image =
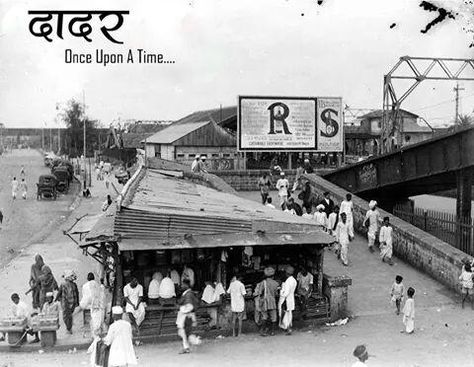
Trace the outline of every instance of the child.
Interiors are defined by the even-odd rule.
[[[415,305],[414,300],[413,298],[415,293],[415,289],[411,287],[409,287],[407,291],[407,294],[408,298],[405,303],[403,311],[403,322],[405,326],[405,333],[410,334],[414,332]]]
[[[333,235],[337,225],[338,224],[339,208],[338,206],[335,206],[332,213],[329,215],[328,220],[328,230],[329,234]],[[346,216],[347,218],[347,213]]]
[[[314,213],[314,218],[316,222],[317,225],[321,226],[325,231],[327,228],[327,216],[325,212],[324,211],[324,205],[320,204],[319,204],[316,209],[318,210]]]
[[[245,309],[245,301],[244,297],[246,294],[246,290],[244,284],[240,281],[242,280],[240,276],[234,276],[231,282],[227,291],[230,295],[231,299],[232,323],[233,336],[241,335],[242,329],[242,323],[244,315]],[[235,324],[238,319],[238,334],[236,333]]]
[[[402,276],[398,275],[397,275],[391,289],[391,299],[393,303],[394,301],[397,309],[396,314],[399,315],[400,313],[400,307],[404,292],[404,286],[402,282],[403,278]]]
[[[355,349],[352,355],[358,359],[352,366],[353,367],[361,367],[366,366],[365,361],[367,361],[369,357],[366,347],[363,345],[358,345]]]
[[[389,217],[384,217],[383,221],[383,225],[380,231],[379,237],[380,247],[380,256],[383,263],[387,259],[388,264],[393,266],[392,257],[393,252],[392,241],[392,228],[389,222]]]
[[[474,300],[472,296],[473,288],[473,278],[474,274],[472,272],[471,265],[469,264],[465,264],[463,268],[462,272],[459,278],[461,282],[462,290],[462,308],[464,308],[464,303],[466,299],[470,297],[471,299],[471,308],[474,309]]]
[[[348,245],[354,236],[347,222],[346,214],[342,212],[340,216],[342,220],[337,224],[336,231],[336,239],[339,244],[340,250],[340,258],[344,266],[348,266]]]

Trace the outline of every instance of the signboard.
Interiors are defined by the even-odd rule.
[[[342,98],[287,97],[239,96],[238,105],[238,151],[343,151],[342,116]]]

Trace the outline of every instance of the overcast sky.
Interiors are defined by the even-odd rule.
[[[177,119],[193,111],[235,104],[238,95],[342,96],[344,103],[353,108],[381,108],[383,77],[403,55],[438,57],[474,57],[474,48],[467,48],[473,38],[462,30],[465,20],[460,16],[435,27],[426,34],[419,33],[437,15],[421,10],[416,0],[325,0],[320,7],[315,0],[177,0],[103,1],[88,1],[0,0],[0,122],[8,127],[25,126],[55,126],[56,104],[74,97],[81,100],[84,90],[88,115],[101,121],[105,127],[114,119]],[[106,40],[95,26],[92,44],[71,36],[64,29],[64,40],[56,39],[51,43],[29,34],[27,10],[60,9],[66,10],[111,9],[131,10],[121,29],[112,34],[123,41],[124,45],[115,45]],[[454,114],[454,81],[423,82],[401,107],[422,115],[434,125],[452,121]],[[95,53],[96,49],[125,54],[130,49],[142,48],[151,53],[163,53],[166,59],[176,60],[174,64],[73,65],[64,63],[64,52],[67,47],[78,53]],[[472,113],[474,106],[474,82],[462,82],[461,113]],[[460,1],[443,1],[448,9]]]

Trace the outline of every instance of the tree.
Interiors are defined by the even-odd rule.
[[[83,131],[85,122],[86,128],[86,155],[91,156],[93,153],[93,149],[96,144],[97,137],[96,130],[96,121],[90,119],[86,116],[83,105],[74,99],[68,100],[60,113],[60,115],[67,127],[65,141],[62,147],[65,153],[72,157],[82,156],[83,152],[83,146],[84,138]]]
[[[469,126],[469,125],[473,124],[474,120],[472,115],[462,114],[461,113],[458,117],[458,122],[461,127]]]

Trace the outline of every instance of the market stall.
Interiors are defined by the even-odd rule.
[[[200,297],[207,284],[219,284],[226,290],[232,277],[240,274],[248,292],[246,303],[247,320],[253,320],[254,301],[252,294],[257,283],[262,280],[264,267],[271,266],[276,270],[276,281],[282,281],[285,267],[290,265],[298,271],[305,267],[314,277],[312,299],[305,311],[307,318],[327,318],[330,306],[322,291],[324,248],[334,242],[334,238],[321,230],[312,221],[273,209],[262,206],[258,203],[202,185],[172,172],[147,170],[142,168],[129,182],[118,200],[119,206],[115,215],[112,238],[107,242],[100,242],[98,246],[111,246],[109,257],[113,259],[115,297],[113,303],[122,304],[123,288],[133,275],[145,289],[144,298],[147,303],[145,320],[140,327],[140,337],[175,335],[176,301],[181,292],[180,283],[184,271],[193,273],[193,289]],[[215,320],[214,328],[228,328],[230,309],[228,297],[224,295],[215,303],[202,302],[198,313],[198,323],[204,332]],[[147,292],[152,276],[158,272],[162,276],[173,274],[176,297],[165,301],[147,300]],[[89,233],[82,246],[94,242]],[[211,315],[217,311],[217,319]]]

